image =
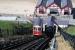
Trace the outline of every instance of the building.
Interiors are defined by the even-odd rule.
[[[63,14],[61,15],[69,14],[67,15],[71,14],[72,7],[72,3],[71,0],[48,0],[46,5],[47,11],[47,15],[48,13],[51,14],[59,14],[57,15],[61,14],[59,15]]]
[[[61,13],[62,15],[66,15],[66,14],[70,15],[72,10],[72,4],[71,0],[61,0]]]
[[[35,11],[36,14],[45,14],[46,12],[46,4],[47,0],[38,0],[37,3]]]
[[[61,0],[48,0],[46,6],[47,10],[47,14],[50,14],[48,15],[53,14],[60,14],[61,12],[61,7],[60,3],[61,5]]]
[[[65,14],[70,15],[71,15],[72,8],[72,4],[71,0],[38,0],[37,3],[35,11],[36,14],[41,14],[54,15],[67,15]]]

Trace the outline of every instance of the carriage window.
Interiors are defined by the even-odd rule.
[[[35,28],[35,31],[37,31],[37,28]]]
[[[35,30],[35,26],[33,29]]]
[[[41,28],[38,28],[38,31],[41,31]]]
[[[36,31],[38,29],[34,27],[33,29]]]

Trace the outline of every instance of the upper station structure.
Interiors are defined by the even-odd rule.
[[[70,15],[71,15],[72,9],[72,4],[71,0],[38,0],[36,7],[35,12],[36,15],[45,14],[49,15],[53,14],[62,15],[67,15],[65,14]]]

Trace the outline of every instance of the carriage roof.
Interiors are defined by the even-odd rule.
[[[42,26],[36,25],[32,27],[36,27],[40,28]]]

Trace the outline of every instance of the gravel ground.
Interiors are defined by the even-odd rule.
[[[65,41],[62,36],[61,37],[59,33],[55,36],[58,36],[56,38],[58,46],[58,50],[73,50],[69,43],[70,42]]]

